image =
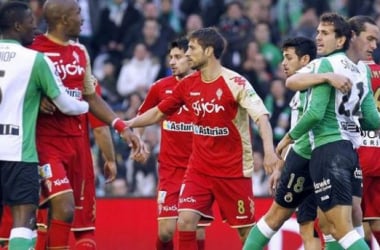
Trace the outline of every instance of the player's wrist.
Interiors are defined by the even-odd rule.
[[[128,128],[128,127],[124,121],[118,117],[114,119],[111,124],[114,129],[120,134],[126,129]]]

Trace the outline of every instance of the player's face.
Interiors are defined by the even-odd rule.
[[[199,70],[206,66],[207,64],[207,57],[205,53],[205,51],[201,46],[196,39],[193,39],[189,41],[189,44],[188,49],[185,54],[189,62],[191,69],[198,70]]]
[[[185,54],[184,50],[180,49],[177,47],[170,49],[169,58],[169,64],[173,75],[182,78],[188,74],[190,70],[190,67],[188,59],[185,55]]]
[[[282,65],[286,76],[289,77],[294,74],[295,74],[295,72],[301,68],[306,65],[306,63],[305,65],[306,60],[302,60],[295,52],[295,48],[293,47],[287,47],[289,48],[284,48],[283,53],[283,58]]]
[[[379,37],[380,30],[377,26],[369,23],[365,23],[365,30],[361,32],[358,36],[353,39],[352,40],[351,44],[355,49],[355,50],[358,54],[358,59],[361,60],[367,60],[371,58],[374,50],[377,48],[377,44]]]
[[[83,20],[81,16],[81,10],[77,2],[72,0],[70,0],[70,5],[71,5],[70,9],[67,13],[66,20],[66,35],[71,38],[78,38],[81,30],[81,26],[83,22]]]
[[[316,42],[317,48],[317,54],[321,56],[324,56],[329,54],[337,50],[342,48],[344,42],[343,38],[336,38],[335,28],[333,24],[329,23],[325,23],[323,22],[318,25],[317,30]]]
[[[25,12],[25,16],[20,26],[21,38],[21,44],[24,46],[30,45],[33,41],[35,35],[36,29],[36,24],[32,13],[30,9],[26,11]]]

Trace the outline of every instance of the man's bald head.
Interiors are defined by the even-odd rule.
[[[48,25],[54,27],[64,19],[73,9],[77,8],[78,4],[75,0],[47,0],[44,5],[43,8],[43,14],[46,21]]]

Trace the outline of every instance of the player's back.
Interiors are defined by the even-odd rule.
[[[35,149],[35,127],[41,94],[41,88],[37,85],[36,72],[38,66],[35,65],[38,56],[43,56],[32,50],[25,48],[15,41],[0,42],[0,130],[0,159],[10,161],[18,161],[37,162],[37,157]]]

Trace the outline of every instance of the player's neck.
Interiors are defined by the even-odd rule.
[[[58,44],[63,45],[67,45],[69,41],[66,37],[61,35],[60,33],[52,31],[47,31],[45,34],[46,37],[50,40]]]
[[[349,59],[356,64],[359,62],[360,58],[357,56],[356,55],[355,51],[351,49],[350,49],[348,50],[347,50],[346,54]]]
[[[222,67],[219,61],[214,61],[216,62],[209,63],[207,66],[200,70],[201,71],[201,75],[202,81],[207,82],[212,82],[216,80],[221,75],[222,71]]]

